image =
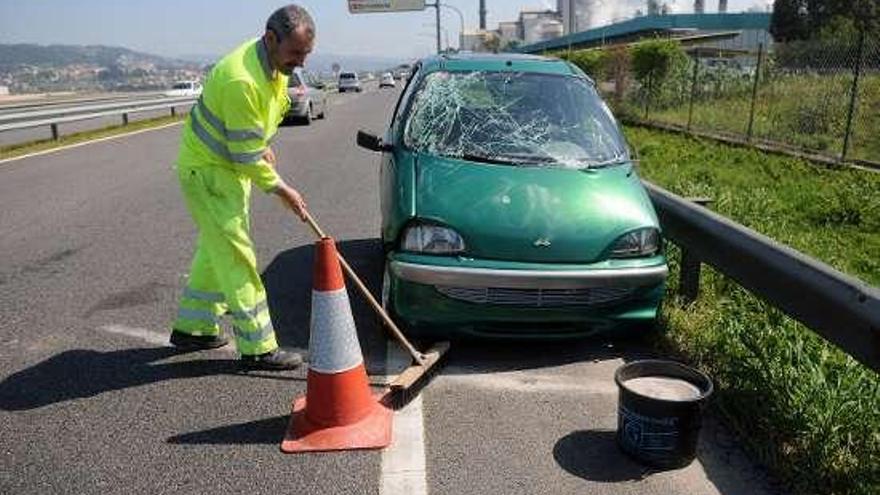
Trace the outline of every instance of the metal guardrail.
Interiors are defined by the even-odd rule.
[[[644,183],[655,206],[666,236],[693,256],[734,280],[747,289],[802,323],[839,348],[876,372],[880,372],[880,290],[747,228],[648,182]]]
[[[53,138],[57,140],[59,136],[58,129],[59,124],[92,119],[106,116],[121,115],[123,119],[123,124],[128,124],[128,114],[157,110],[170,109],[173,116],[175,108],[192,104],[197,100],[196,96],[157,98],[99,104],[92,104],[56,109],[34,110],[0,115],[0,132],[48,126],[52,128]]]
[[[128,101],[132,101],[136,99],[145,99],[149,98],[158,99],[166,97],[164,92],[142,92],[135,94],[117,94],[113,93],[107,94],[101,94],[69,98],[44,96],[40,98],[26,99],[19,101],[6,102],[0,99],[0,115],[33,110],[54,108],[71,107],[89,104],[107,103]]]

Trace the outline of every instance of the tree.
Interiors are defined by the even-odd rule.
[[[817,37],[824,32],[823,37],[827,37],[828,27],[834,25],[840,25],[842,19],[847,19],[851,21],[857,30],[863,30],[869,33],[880,33],[880,0],[775,0],[771,22],[770,31],[776,41],[783,42]],[[850,33],[841,33],[843,37]]]
[[[645,84],[657,83],[663,81],[679,66],[687,63],[687,58],[678,40],[657,39],[641,42],[632,47],[631,52],[632,67],[635,78]]]
[[[854,0],[844,3],[851,4],[853,18],[858,28],[870,33],[880,33],[880,0]]]
[[[521,45],[521,41],[517,39],[510,39],[502,49],[503,51],[512,52],[516,51]]]
[[[485,48],[489,51],[493,53],[498,53],[501,46],[501,38],[496,33],[492,32],[488,32],[485,36],[483,40],[483,44]]]
[[[770,31],[775,41],[783,42],[807,38],[809,33],[806,24],[806,6],[804,0],[775,0],[774,5],[773,12],[771,16]]]

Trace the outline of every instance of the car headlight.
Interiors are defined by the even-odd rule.
[[[466,246],[461,236],[456,232],[450,228],[438,225],[424,224],[415,224],[406,229],[403,236],[402,249],[406,251],[434,254],[451,254],[463,252]]]
[[[633,257],[648,256],[656,254],[660,248],[660,234],[658,229],[651,227],[633,231],[624,235],[616,241],[611,253],[611,258],[628,258]]]

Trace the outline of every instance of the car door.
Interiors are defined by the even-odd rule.
[[[382,153],[380,169],[380,206],[382,214],[382,236],[384,244],[389,245],[394,242],[403,223],[414,214],[413,200],[414,196],[413,184],[415,176],[414,164],[411,153],[403,151],[397,138],[403,125],[403,115],[413,94],[419,78],[419,65],[413,68],[412,77],[408,80],[396,103],[391,122],[384,136],[383,141],[392,145],[393,149]]]

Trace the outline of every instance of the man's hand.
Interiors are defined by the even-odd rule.
[[[271,147],[267,147],[263,153],[262,158],[266,162],[273,167],[275,166],[276,162],[276,157]]]
[[[299,216],[301,220],[305,221],[306,217],[306,203],[298,191],[282,182],[275,191],[275,194],[279,196],[283,204],[292,210]]]

